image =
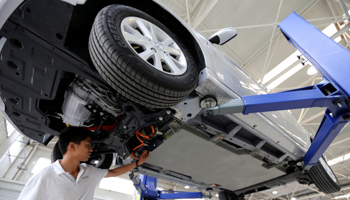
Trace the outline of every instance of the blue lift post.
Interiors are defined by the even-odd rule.
[[[204,109],[207,114],[219,115],[240,112],[244,114],[281,110],[302,108],[315,107],[327,107],[325,114],[315,137],[303,159],[305,165],[305,169],[309,169],[311,166],[315,165],[334,139],[349,120],[350,118],[349,99],[350,95],[350,52],[334,41],[298,15],[294,12],[279,24],[280,29],[290,43],[294,46],[322,73],[324,81],[322,83],[311,86],[273,94],[245,96],[240,99],[234,99],[223,105],[217,107]]]

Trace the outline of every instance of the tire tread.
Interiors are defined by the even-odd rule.
[[[310,177],[319,190],[327,194],[328,194],[340,191],[341,188],[339,182],[334,182],[330,176],[328,174],[320,162],[318,160],[318,163],[310,169],[309,173]]]

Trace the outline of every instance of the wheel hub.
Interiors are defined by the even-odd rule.
[[[158,41],[154,41],[156,42],[152,42],[154,49],[158,51],[165,51],[163,45],[164,44]]]
[[[187,70],[187,60],[184,53],[177,42],[167,33],[159,27],[151,22],[147,20],[137,17],[126,17],[121,23],[122,34],[131,49],[136,53],[145,61],[155,69],[167,74],[176,76],[183,75]]]

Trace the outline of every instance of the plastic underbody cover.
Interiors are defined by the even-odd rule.
[[[267,169],[261,166],[263,162],[247,154],[237,155],[211,142],[188,131],[181,129],[180,131],[174,134],[160,146],[152,152],[147,162],[148,163],[161,167],[166,170],[171,170],[183,174],[191,176],[193,180],[204,182],[209,184],[213,183],[218,184],[223,188],[231,190],[236,190],[283,175],[283,172],[275,168]]]

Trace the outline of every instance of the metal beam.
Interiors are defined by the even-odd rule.
[[[23,162],[23,164],[27,166],[28,164],[31,160],[37,149],[39,145],[38,142],[34,147],[30,146],[32,147],[28,156],[27,156]],[[13,180],[17,180],[22,173],[23,170],[17,170],[16,174],[14,175]],[[25,145],[27,146],[24,146],[23,150],[25,151],[25,148],[30,145]]]
[[[200,16],[196,18],[195,22],[194,22],[192,27],[195,29],[197,29],[199,26],[208,15],[210,12],[216,5],[219,1],[220,0],[211,0],[209,5],[204,8],[207,8],[203,11],[202,11]]]
[[[277,74],[272,78],[266,82],[264,83],[262,79],[261,81],[268,89],[267,85],[268,86],[272,83],[278,79],[283,75],[287,73],[293,68],[303,62],[303,60],[299,59],[294,62],[295,63],[290,64],[287,68],[282,71],[277,75]],[[282,81],[280,84],[276,85],[275,89],[278,85],[282,84]],[[273,87],[272,89],[274,89]]]
[[[348,48],[350,44],[350,40],[349,40],[345,47],[347,49]]]
[[[174,2],[180,7],[185,10],[186,8],[182,6],[184,5],[180,4],[177,0],[172,1]]]
[[[320,112],[319,112],[315,114],[313,114],[313,116],[307,118],[301,121],[300,120],[300,124],[305,124],[311,121],[321,117],[324,116],[324,112],[326,111],[322,111]]]
[[[192,14],[194,11],[198,6],[201,2],[205,2],[203,1],[196,1],[194,5],[192,7],[190,11]]]
[[[316,25],[314,26],[316,27],[329,26],[331,24],[337,23],[338,24],[340,22],[344,22],[345,20],[345,18],[341,18],[343,19],[337,19],[330,21],[329,22]]]
[[[236,60],[234,61],[239,61],[241,65],[243,65],[243,61],[233,52],[229,49],[227,45],[225,46],[226,45],[222,46],[234,57],[238,60]]]
[[[326,0],[328,6],[333,15],[333,17],[337,16],[341,13],[338,13],[336,7],[335,9],[334,1],[330,0]]]
[[[265,76],[265,71],[266,67],[270,65],[271,60],[274,54],[274,51],[271,55],[268,63],[266,65],[267,60],[269,56],[270,49],[272,44],[272,39],[274,39],[275,40],[276,38],[271,38],[270,43],[268,49],[267,55],[265,61],[263,73],[262,74],[264,78]],[[341,16],[337,16],[339,17],[331,17],[321,18],[306,20],[310,22],[313,21],[320,21],[332,19],[336,18],[337,19],[333,21],[342,21],[346,20]],[[295,63],[288,67],[288,69],[296,65],[295,64]],[[277,41],[276,43],[278,43],[278,40],[280,35],[277,36]],[[343,31],[337,34],[341,34],[346,31],[342,30]],[[334,22],[329,22],[329,24],[333,23]],[[270,82],[274,81],[272,80],[268,81]],[[265,83],[265,85],[268,85],[268,83]],[[338,19],[337,18],[341,18],[342,19]],[[263,83],[263,79],[261,79],[262,81]],[[274,78],[276,79],[279,77]],[[285,72],[287,70],[286,68]],[[337,37],[333,38],[334,39]]]
[[[265,74],[267,70],[266,67],[267,69],[267,63],[270,55],[271,45],[272,47],[272,42],[274,38],[275,31],[277,27],[276,24],[277,26],[277,24],[280,12],[283,1],[284,0],[281,0],[279,6],[277,13],[277,15],[274,23],[275,25],[274,25],[272,33],[269,44],[267,54],[263,68],[261,78],[260,77],[261,82],[263,82],[265,75]]]
[[[246,66],[251,62],[257,57],[261,54],[265,52],[265,50],[269,47],[269,43],[267,43],[269,42],[265,43],[265,47],[263,48],[258,52],[254,54],[252,54],[252,56],[248,58],[246,63],[244,65]],[[300,16],[302,16],[308,11],[318,2],[320,1],[318,0],[316,0],[310,4],[301,14]],[[282,33],[278,33],[273,39],[274,39]],[[241,67],[244,69],[245,69],[245,67]]]
[[[0,146],[0,157],[1,157],[7,153],[7,152],[10,147],[16,140],[20,134],[18,131],[14,131],[14,133],[10,135],[11,136],[7,138]]]
[[[187,18],[187,22],[191,27],[190,15],[189,8],[189,4],[188,0],[186,0],[186,8]]]
[[[350,6],[350,2],[348,1],[343,3],[345,3],[345,5]],[[340,0],[334,0],[332,1],[336,2],[340,4]]]
[[[349,30],[350,26],[350,25],[347,25],[345,26],[340,30],[331,36],[331,37],[333,40],[345,33],[345,32]]]
[[[261,54],[265,52],[268,47],[269,49],[269,44],[267,41],[265,44],[265,47],[263,48],[258,52],[254,54],[252,54],[252,56],[248,58],[246,62],[242,68],[242,69],[246,69],[245,65],[246,66],[249,66],[247,65],[251,62],[257,57]],[[316,0],[314,1],[299,15],[302,16],[312,8],[315,4],[319,2],[319,0]],[[278,33],[273,39],[274,40],[282,33]],[[262,74],[259,75],[264,76],[264,74],[260,75]]]
[[[347,20],[344,18],[346,17],[340,16],[335,16],[335,15],[332,17],[317,18],[311,19],[307,19],[308,22],[324,21],[329,20],[337,20],[338,22]],[[329,22],[332,23],[332,22],[333,21]]]
[[[335,147],[340,144],[343,143],[348,142],[346,141],[350,141],[350,137],[348,137],[340,141],[332,143],[330,146],[331,147]]]
[[[201,1],[196,1],[195,5],[193,6],[192,7],[189,11],[189,15],[194,12],[194,11],[198,5],[199,5]],[[188,19],[187,14],[187,7],[186,9],[186,13],[185,13],[181,15],[180,16],[186,21]],[[187,5],[187,2],[186,3]],[[189,7],[188,8],[189,10]]]
[[[335,7],[334,2],[330,0],[325,1],[327,2],[327,4],[329,7],[334,17],[335,18],[337,17],[335,16],[340,14]],[[334,22],[338,31],[338,28],[339,30],[340,24],[339,22],[341,21],[336,21],[338,22]],[[347,38],[344,36],[342,37],[348,42]],[[338,37],[334,37],[333,39],[337,38]],[[347,34],[343,34],[346,35],[347,37]],[[345,19],[344,20],[345,22]]]
[[[298,200],[308,199],[322,196],[329,196],[323,193],[320,193],[318,190],[314,189],[309,186],[302,185],[305,187],[306,187],[311,190],[316,192],[316,194],[307,195],[299,196],[296,197],[297,199]],[[349,189],[350,189],[350,187],[342,187],[340,191],[339,192],[345,191]],[[333,196],[330,196],[332,197],[328,199],[332,199]]]
[[[340,0],[340,4],[346,17],[347,17],[347,20],[350,21],[350,17],[348,11],[348,10],[343,0]]]

